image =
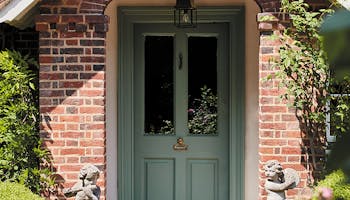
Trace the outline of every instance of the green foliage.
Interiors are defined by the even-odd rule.
[[[0,54],[0,140],[0,181],[6,180],[19,182],[25,185],[37,194],[41,188],[40,182],[45,183],[46,182],[44,175],[48,175],[49,171],[40,169],[39,166],[42,162],[48,159],[47,152],[41,148],[41,142],[38,129],[39,125],[38,100],[38,93],[36,74],[30,70],[30,67],[36,66],[34,60],[27,57],[22,57],[18,52],[12,51],[2,51]]]
[[[201,90],[201,97],[193,100],[193,104],[188,110],[188,128],[190,134],[217,134],[217,97],[210,88],[207,88],[207,86],[203,86],[200,90]],[[174,126],[171,121],[167,120],[163,120],[163,124],[160,130],[161,133],[166,135],[170,134],[174,134]],[[154,132],[149,134],[155,134]]]
[[[331,133],[337,136],[341,136],[341,135],[349,132],[350,128],[350,115],[348,114],[350,111],[350,81],[348,77],[345,77],[343,81],[342,81],[332,85],[334,86],[330,88],[331,97],[330,106],[330,115],[331,113],[330,124],[331,124],[330,129]]]
[[[214,95],[211,89],[205,86],[201,88],[201,98],[195,99],[194,102],[193,108],[189,108],[189,119],[188,124],[189,132],[192,134],[216,134],[217,132],[217,99],[218,99],[216,95]]]
[[[342,170],[336,170],[331,173],[325,177],[326,178],[317,183],[316,191],[318,191],[320,187],[321,188],[328,188],[332,189],[333,194],[333,198],[336,200],[346,200],[350,199],[350,185],[347,181],[348,177],[346,177],[346,176]],[[316,197],[312,198],[315,199],[319,199]]]
[[[301,0],[289,2],[288,0],[282,0],[282,7],[283,11],[289,13],[293,25],[285,30],[281,37],[282,45],[280,48],[280,59],[277,64],[280,70],[276,76],[282,80],[283,86],[287,88],[287,93],[283,96],[288,99],[291,97],[293,98],[293,105],[298,111],[299,116],[304,120],[303,123],[308,123],[309,120],[322,123],[325,119],[325,106],[327,101],[329,80],[329,67],[327,63],[326,54],[322,47],[321,36],[317,33],[322,21],[319,17],[324,13],[308,11],[308,5]]]
[[[18,183],[8,182],[0,182],[0,199],[3,200],[44,200],[44,199],[37,195],[31,192],[29,189],[22,185]]]
[[[323,170],[323,167],[320,168],[316,157],[316,153],[320,147],[326,146],[325,136],[327,105],[330,99],[329,92],[329,84],[331,80],[329,73],[329,67],[327,59],[327,55],[323,48],[323,42],[319,30],[323,20],[323,16],[332,13],[332,10],[320,10],[316,12],[309,11],[309,5],[302,0],[293,1],[285,0],[281,0],[281,11],[289,14],[291,21],[291,26],[286,28],[280,36],[281,45],[279,50],[280,58],[276,61],[275,66],[279,69],[275,77],[281,81],[281,86],[286,89],[286,93],[282,97],[288,101],[295,109],[303,132],[306,133],[306,139],[311,142],[304,145],[305,153],[310,153],[311,169],[316,170]]]
[[[303,147],[310,158],[306,163],[312,162],[311,166],[311,170],[324,171],[324,163],[318,162],[316,152],[327,149],[327,141],[325,136],[326,122],[326,115],[330,114],[331,133],[340,136],[350,130],[350,117],[348,114],[350,110],[350,96],[345,94],[350,94],[350,79],[347,78],[341,79],[335,77],[329,64],[328,55],[324,47],[324,39],[319,31],[325,17],[334,14],[334,9],[322,9],[317,12],[310,11],[309,5],[302,0],[293,1],[285,0],[281,0],[281,11],[289,14],[291,21],[291,26],[285,29],[279,37],[282,45],[279,50],[280,55],[279,59],[275,62],[275,67],[279,70],[275,75],[278,80],[281,80],[281,86],[287,90],[282,97],[288,101],[295,108],[302,130],[306,135],[307,142]],[[337,163],[341,160],[333,160],[338,157],[333,155],[331,158],[332,162]],[[333,175],[326,179],[328,181],[332,180]],[[322,184],[327,182],[319,182]],[[337,175],[340,176],[338,171]]]
[[[172,122],[173,121],[167,120],[163,120],[163,124],[160,129],[160,133],[164,134],[165,135],[169,135],[174,134],[174,126]]]

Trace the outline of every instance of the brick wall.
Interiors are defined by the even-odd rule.
[[[102,192],[101,200],[105,199],[105,170],[106,166],[105,147],[105,92],[105,54],[106,32],[108,28],[108,17],[102,13],[108,2],[104,0],[42,0],[40,4],[40,15],[36,17],[36,29],[39,33],[40,93],[40,111],[42,119],[41,128],[41,135],[44,140],[44,144],[52,154],[54,169],[58,172],[57,180],[63,188],[71,186],[77,181],[80,168],[87,163],[91,163],[99,167],[102,172],[97,184],[101,186]],[[57,195],[59,199],[64,199],[61,195]]]
[[[295,116],[295,112],[287,106],[285,102],[281,100],[280,95],[283,94],[283,90],[279,86],[279,80],[275,79],[267,81],[264,78],[271,74],[275,73],[274,69],[271,66],[271,59],[278,57],[278,51],[280,44],[279,39],[271,39],[271,34],[279,34],[279,30],[283,28],[283,23],[277,18],[276,19],[268,22],[259,22],[258,26],[261,33],[260,38],[259,65],[259,136],[260,174],[260,199],[266,199],[266,194],[264,186],[266,178],[264,174],[263,165],[269,160],[277,160],[281,163],[283,168],[292,168],[298,171],[302,178],[302,180],[298,187],[305,187],[306,185],[307,172],[304,163],[302,163],[302,151],[301,147],[303,142],[302,139],[303,137],[299,127],[299,123]],[[288,195],[294,197],[298,192],[297,188],[292,190],[288,190]],[[263,13],[258,15],[258,19],[267,15],[274,17],[274,15],[272,14]]]
[[[280,43],[278,39],[271,37],[272,34],[280,34],[280,31],[289,25],[289,15],[278,12],[280,4],[278,0],[256,0],[261,9],[262,13],[258,14],[257,18],[260,35],[259,64],[259,136],[260,188],[260,199],[266,199],[266,192],[264,186],[266,178],[264,174],[263,165],[269,160],[277,160],[281,163],[283,168],[292,168],[298,171],[301,178],[301,182],[296,189],[288,190],[287,194],[287,198],[295,198],[317,175],[317,171],[312,171],[311,159],[307,156],[306,151],[309,151],[309,142],[303,133],[299,122],[295,115],[295,110],[287,106],[287,102],[281,100],[280,95],[284,93],[283,88],[278,87],[280,80],[275,78],[269,81],[265,79],[267,75],[273,75],[276,71],[272,67],[272,59],[278,58],[278,54]],[[326,4],[324,0],[309,0],[312,9],[324,8]],[[319,159],[324,155],[321,151]],[[269,19],[262,21],[263,18]]]

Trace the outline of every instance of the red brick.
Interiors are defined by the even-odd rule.
[[[98,105],[102,106],[105,105],[105,100],[103,99],[93,99],[93,105]]]
[[[101,123],[99,124],[81,124],[80,126],[80,130],[104,130],[105,128],[105,124]]]
[[[95,73],[97,72],[93,73],[80,73],[80,79],[89,79],[100,80],[104,80],[105,78],[105,74],[102,72]],[[86,70],[87,72],[87,69]],[[99,89],[100,91],[100,88]]]
[[[293,139],[286,140],[288,141],[288,145],[291,146],[300,146],[301,144],[300,138],[299,140],[298,138],[300,137],[296,137],[296,139],[292,140]]]
[[[36,31],[40,31],[41,32],[49,30],[49,25],[46,23],[37,23],[36,26]]]
[[[287,130],[300,130],[300,126],[299,122],[288,122],[287,125]]]
[[[81,114],[103,114],[105,112],[104,107],[98,107],[94,106],[96,107],[80,107],[79,111],[80,111]]]
[[[80,58],[81,63],[82,62],[95,63],[104,63],[105,61],[105,57],[89,56],[84,56]]]
[[[286,130],[286,123],[267,123],[261,122],[259,127],[261,128],[259,129],[265,129],[280,130]]]
[[[103,82],[99,82],[95,81],[94,83],[93,81],[93,88],[104,88],[105,87],[105,83]]]
[[[77,22],[82,22],[84,21],[84,17],[81,15],[62,15],[61,18],[61,22],[70,23],[74,22],[79,23]]]
[[[41,72],[39,75],[39,78],[42,80],[60,80],[64,78],[64,74],[62,73],[55,73],[49,72],[51,73],[45,73]]]
[[[110,2],[110,0],[85,0],[85,2],[87,2],[92,3],[105,5],[109,3],[107,2]]]
[[[85,21],[88,23],[108,23],[109,21],[109,17],[105,15],[86,15],[85,17]]]
[[[84,38],[84,33],[80,32],[61,32],[60,34],[60,38]]]
[[[64,114],[65,112],[65,108],[63,107],[56,107],[58,106],[51,107],[47,107],[41,106],[40,108],[40,112],[43,113],[48,114],[46,113],[55,114]]]
[[[290,130],[292,131],[287,130],[289,131],[284,131],[282,134],[283,137],[286,138],[299,138],[301,137],[301,133],[300,131],[296,131]]]
[[[304,171],[305,170],[305,166],[302,165],[298,163],[299,164],[294,164],[284,163],[283,166],[285,168],[291,168],[296,170],[297,171]]]
[[[104,90],[100,90],[96,89],[97,90],[80,90],[79,92],[80,96],[92,97],[103,96],[104,94]]]
[[[274,148],[274,154],[277,155],[281,153],[281,148]]]
[[[67,163],[79,163],[79,157],[75,157],[77,156],[73,157],[66,157]]]
[[[55,140],[47,141],[44,142],[44,146],[49,148],[56,147],[61,147],[65,146],[65,142],[64,140],[56,139]]]
[[[274,135],[274,131],[262,131],[264,130],[260,131],[260,137],[264,137],[273,138]]]
[[[82,81],[60,81],[59,87],[62,88],[79,88],[84,86],[84,82]]]
[[[273,122],[273,117],[274,119],[273,115],[269,114],[262,114],[264,115],[260,115],[259,120],[260,118],[261,122]]]
[[[70,116],[60,116],[59,118],[61,123],[62,122],[70,122],[68,123],[77,122],[82,122],[82,120],[80,116],[78,115],[74,115]]]
[[[67,179],[75,180],[79,180],[79,174],[77,173],[66,173]]]
[[[65,142],[65,146],[68,147],[77,147],[78,145],[78,141],[76,140],[66,140]]]
[[[82,0],[65,0],[64,3],[64,5],[72,5],[76,6],[80,5],[81,1]]]
[[[66,126],[66,130],[71,131],[78,131],[79,129],[79,124],[67,124]]]
[[[277,88],[274,89],[260,89],[260,95],[263,96],[278,96],[284,92],[282,91]]]
[[[282,120],[285,121],[296,121],[297,119],[295,115],[296,114],[283,114],[282,116]]]
[[[65,165],[59,166],[58,170],[61,172],[79,172],[80,170],[83,166],[83,164],[79,165]]]
[[[45,22],[52,23],[59,22],[59,18],[60,19],[59,15],[37,15],[35,19],[36,21],[36,23]]]
[[[42,63],[62,63],[64,60],[65,59],[61,56],[39,56],[39,62]]]
[[[291,163],[296,162],[300,162],[301,161],[301,157],[299,155],[297,156],[288,156],[287,158],[287,162],[293,162]]]
[[[91,156],[93,157],[86,156],[82,156],[84,157],[80,157],[80,162],[83,163],[103,163],[105,162],[105,158],[100,156]]]
[[[274,149],[271,147],[260,147],[259,149],[259,153],[264,154],[273,154],[274,153]]]
[[[85,153],[84,149],[80,148],[64,148],[66,149],[61,149],[60,151],[60,155],[84,155],[84,151]]]
[[[301,150],[300,147],[283,147],[282,150],[282,154],[293,155],[299,155],[301,154]]]
[[[260,144],[264,146],[270,146],[274,147],[279,146],[283,146],[287,145],[287,141],[284,139],[276,139],[271,138],[267,139],[260,139]]]
[[[281,163],[286,162],[286,158],[285,156],[273,155],[264,155],[262,156],[261,154],[260,159],[261,162],[266,162],[270,160],[277,160]]]
[[[92,154],[95,155],[105,155],[105,148],[93,148],[92,150]]]
[[[78,40],[76,39],[72,39],[74,40],[66,40],[66,44],[70,46],[77,45],[78,45]]]

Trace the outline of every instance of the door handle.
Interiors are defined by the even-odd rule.
[[[179,70],[181,70],[183,66],[183,57],[182,53],[179,53]]]
[[[178,137],[180,138],[177,138],[177,143],[173,145],[173,149],[176,151],[184,151],[188,150],[188,145],[184,143],[184,141],[182,137]]]

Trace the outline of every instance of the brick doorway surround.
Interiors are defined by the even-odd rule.
[[[106,89],[105,62],[106,33],[108,29],[109,17],[103,14],[109,0],[44,0],[39,2],[40,6],[40,14],[36,18],[36,29],[39,33],[40,95],[40,113],[42,118],[41,127],[41,136],[44,140],[44,144],[51,153],[55,169],[58,173],[56,180],[66,187],[70,187],[77,181],[80,168],[87,163],[91,163],[99,167],[102,172],[98,184],[102,190],[101,200],[105,199],[105,188],[106,148],[105,101]],[[64,199],[61,195],[60,199]]]

